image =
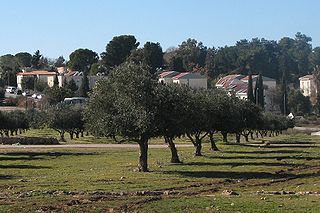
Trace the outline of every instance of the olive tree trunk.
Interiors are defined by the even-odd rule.
[[[181,163],[181,162],[178,155],[176,147],[173,141],[173,138],[171,137],[164,137],[165,139],[165,141],[168,145],[171,151],[171,161],[169,162],[174,163]]]
[[[238,133],[236,133],[236,143],[240,143],[240,139],[241,135]]]
[[[228,133],[224,131],[221,132],[221,133],[223,137],[223,142],[228,143],[227,135]]]
[[[139,164],[138,168],[140,172],[148,172],[148,160],[147,162],[148,154],[148,138],[141,138],[138,142],[140,151],[139,156]]]
[[[218,147],[216,145],[215,141],[213,137],[213,132],[210,132],[209,135],[209,137],[211,145],[211,150],[214,151],[219,151]]]

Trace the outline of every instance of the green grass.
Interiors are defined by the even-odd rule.
[[[9,149],[0,149],[0,212],[66,211],[71,212],[107,212],[111,209],[118,213],[123,211],[132,212],[248,212],[319,212],[319,195],[313,193],[320,192],[320,147],[255,147],[239,145],[225,145],[218,141],[219,152],[210,152],[208,143],[204,144],[203,157],[193,157],[193,148],[179,148],[179,154],[184,163],[180,165],[169,163],[170,153],[168,149],[149,149],[149,173],[137,173],[138,149],[77,149],[61,150],[47,149],[43,150]],[[294,142],[313,142],[319,145],[319,139],[313,136],[293,135],[283,135],[275,138],[264,138],[275,143],[283,143],[287,145]],[[222,195],[223,190],[233,190],[240,195]],[[283,191],[298,193],[312,192],[313,194],[271,194]],[[156,139],[151,143],[160,143],[161,139]]]
[[[67,145],[68,144],[92,144],[111,143],[115,143],[113,139],[104,137],[97,138],[91,135],[77,138],[75,138],[75,135],[73,140],[71,140],[69,134],[65,132],[65,137]],[[16,136],[13,137],[51,137],[59,139],[59,133],[56,131],[52,129],[46,128],[42,129],[32,129]],[[162,138],[154,138],[150,140],[150,144],[164,144],[164,139]],[[186,138],[182,137],[182,138],[176,140],[176,143],[179,144],[191,143],[188,138]],[[124,141],[124,143],[134,143],[136,142],[128,141]],[[220,137],[218,134],[217,136],[218,140]]]

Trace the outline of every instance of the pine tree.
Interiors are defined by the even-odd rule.
[[[250,69],[248,74],[249,74],[248,84],[247,91],[247,96],[248,100],[254,103],[255,102],[254,98],[253,89],[253,83],[251,70]]]

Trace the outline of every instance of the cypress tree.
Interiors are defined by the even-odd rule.
[[[280,106],[281,111],[283,115],[287,115],[289,111],[288,108],[288,95],[287,86],[286,75],[286,71],[283,72],[283,73],[281,85],[281,97],[282,99],[280,103],[281,103]]]
[[[264,108],[264,92],[263,79],[261,73],[259,73],[258,80],[259,87],[258,94],[258,104],[263,110]]]
[[[253,89],[253,83],[251,70],[249,70],[248,77],[249,77],[248,81],[247,94],[247,99],[252,102],[254,103],[255,102],[254,98]]]
[[[260,74],[259,73],[257,80],[256,78],[255,91],[254,93],[255,97],[255,103],[263,109],[264,109],[264,91],[262,75]]]
[[[79,90],[80,96],[84,97],[88,97],[89,87],[89,81],[87,75],[86,71],[85,73],[84,71],[82,80]]]
[[[59,86],[59,83],[57,73],[54,78],[53,85],[55,86]]]

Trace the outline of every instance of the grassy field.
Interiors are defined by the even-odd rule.
[[[266,142],[260,146],[228,145],[218,142],[219,152],[209,152],[209,144],[205,143],[202,157],[193,157],[193,148],[179,148],[179,154],[184,163],[179,165],[169,163],[170,153],[168,149],[149,149],[149,164],[150,172],[146,173],[136,172],[138,153],[138,149],[71,149],[67,150],[57,149],[36,150],[16,149],[0,149],[0,212],[244,212],[319,212],[320,204],[320,138],[304,135],[284,135],[274,138],[265,138]],[[160,139],[156,139],[155,143],[160,143]]]

